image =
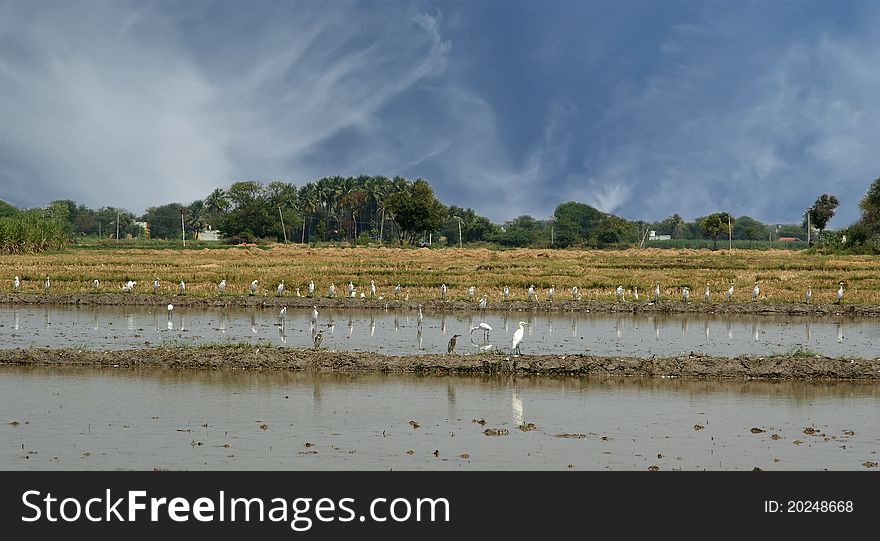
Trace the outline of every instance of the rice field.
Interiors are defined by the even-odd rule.
[[[544,300],[547,288],[555,286],[557,299],[570,298],[570,288],[576,285],[583,300],[612,300],[615,287],[624,286],[630,299],[636,286],[642,296],[659,280],[664,297],[677,297],[682,287],[689,286],[692,300],[700,300],[707,281],[717,301],[732,282],[736,285],[735,301],[750,302],[754,280],[760,280],[762,303],[801,302],[808,285],[813,289],[813,303],[833,302],[840,279],[846,283],[845,303],[880,304],[880,256],[822,255],[790,250],[724,250],[651,249],[618,251],[525,249],[505,251],[481,249],[316,248],[277,245],[269,248],[241,247],[202,250],[78,248],[46,254],[0,255],[0,277],[3,291],[11,291],[13,277],[17,275],[23,280],[19,292],[42,293],[45,277],[50,275],[52,294],[86,293],[92,290],[92,280],[99,279],[102,291],[120,291],[125,280],[137,281],[135,292],[147,292],[154,278],[160,278],[162,293],[176,293],[179,280],[185,281],[188,296],[217,296],[217,283],[227,280],[226,295],[246,295],[251,280],[259,280],[259,295],[274,294],[276,285],[284,279],[286,295],[294,295],[298,286],[304,296],[307,282],[314,280],[318,295],[326,295],[329,284],[334,283],[340,297],[349,281],[369,296],[369,282],[374,279],[379,294],[392,299],[392,288],[399,283],[410,300],[435,299],[440,284],[448,285],[447,299],[467,299],[466,289],[474,285],[478,295],[487,294],[491,301],[500,300],[502,286],[509,286],[511,300],[526,300],[526,289],[533,284]]]

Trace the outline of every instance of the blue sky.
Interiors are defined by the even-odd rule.
[[[456,1],[102,2],[0,1],[0,197],[24,207],[68,197],[92,206],[114,205],[140,212],[150,205],[203,198],[211,189],[240,180],[286,180],[299,185],[325,175],[381,174],[428,178],[443,201],[472,208],[498,222],[526,213],[545,219],[560,201],[578,200],[632,219],[656,220],[677,212],[688,219],[721,209],[771,222],[796,222],[820,192],[836,193],[842,204],[833,226],[844,226],[858,218],[858,202],[879,171],[880,3],[852,1]]]

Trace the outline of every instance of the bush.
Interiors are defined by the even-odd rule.
[[[0,253],[11,254],[36,253],[51,249],[62,249],[68,242],[68,235],[63,226],[58,221],[41,218],[29,213],[22,213],[15,216],[0,218]]]

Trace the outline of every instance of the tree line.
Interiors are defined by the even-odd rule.
[[[346,242],[354,244],[389,243],[408,245],[443,242],[449,245],[484,243],[506,247],[627,247],[644,245],[650,231],[678,240],[710,240],[716,248],[719,240],[756,241],[790,238],[826,246],[842,246],[880,251],[880,179],[875,180],[860,205],[863,215],[856,224],[830,235],[823,234],[840,203],[834,195],[822,194],[806,212],[802,224],[767,224],[748,216],[735,217],[726,212],[717,212],[688,221],[676,214],[655,222],[632,221],[572,200],[558,205],[550,219],[539,219],[527,214],[497,225],[472,209],[441,203],[426,180],[378,176],[329,176],[298,187],[282,180],[266,184],[256,181],[237,181],[227,188],[216,188],[202,199],[185,204],[176,202],[148,208],[141,216],[111,206],[92,209],[70,200],[56,200],[45,208],[22,211],[0,201],[0,217],[25,214],[51,220],[72,238],[83,236],[168,239],[195,238],[206,229],[219,229],[224,241],[232,244],[271,241],[305,243]]]

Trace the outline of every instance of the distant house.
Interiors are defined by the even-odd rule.
[[[658,235],[657,236],[656,231],[652,230],[649,233],[648,240],[653,241],[666,241],[671,240],[671,235]]]
[[[203,241],[220,241],[220,231],[212,229],[210,225],[206,229],[196,234],[196,239]]]
[[[776,240],[779,242],[801,242],[801,239],[800,239],[796,237],[780,237]]]

